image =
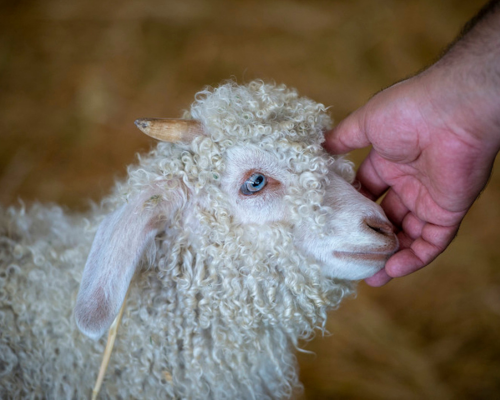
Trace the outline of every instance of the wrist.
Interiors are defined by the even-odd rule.
[[[422,81],[436,110],[440,112],[446,123],[455,128],[454,131],[479,142],[484,146],[500,151],[500,70],[497,75],[493,70],[478,70],[478,67],[465,63],[458,65],[451,66],[440,60],[425,72]]]
[[[449,49],[442,58],[426,71],[427,75],[433,76],[433,89],[439,90],[453,109],[454,118],[458,119],[469,134],[500,151],[500,1],[490,1],[464,28],[460,38]]]
[[[493,149],[497,152],[500,150],[500,81],[486,78],[470,82],[462,86],[459,95],[462,95],[463,101],[463,112],[467,115],[471,116],[468,127],[471,135],[479,138],[486,147]]]

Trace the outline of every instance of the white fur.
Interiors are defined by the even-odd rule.
[[[371,217],[386,220],[385,215],[380,207],[359,194],[353,187],[330,168],[328,176],[328,183],[322,205],[327,209],[328,215],[325,227],[318,233],[314,226],[310,226],[311,221],[307,220],[296,225],[294,230],[295,244],[322,264],[323,273],[329,277],[355,280],[370,277],[384,266],[384,261],[377,262],[360,260],[347,260],[336,255],[335,251],[357,253],[379,253],[393,254],[396,243],[386,249],[381,249],[388,245],[388,237],[374,232],[366,227],[365,219]],[[227,170],[222,179],[222,188],[231,204],[234,217],[237,221],[246,224],[267,224],[279,221],[287,222],[290,218],[286,195],[293,183],[294,177],[279,161],[277,157],[252,145],[229,149],[227,156]],[[251,170],[257,171],[282,183],[277,190],[263,190],[263,195],[255,196],[243,196],[240,191],[245,175]]]
[[[200,92],[187,117],[199,120],[205,133],[189,144],[161,143],[130,170],[127,181],[119,183],[100,208],[85,217],[65,215],[59,208],[48,208],[37,205],[27,211],[10,209],[0,213],[0,398],[87,398],[93,385],[102,355],[103,340],[95,342],[82,335],[77,328],[93,339],[99,338],[113,321],[130,284],[129,298],[102,392],[102,398],[271,399],[290,397],[299,386],[292,349],[324,326],[327,312],[354,290],[351,280],[366,278],[382,268],[387,257],[396,250],[397,242],[380,207],[364,198],[352,188],[353,171],[350,162],[329,156],[322,148],[323,131],[332,125],[323,105],[298,96],[294,90],[257,81],[243,87],[230,83]],[[268,177],[268,185],[256,195],[246,196],[239,191],[242,184],[255,171]]]

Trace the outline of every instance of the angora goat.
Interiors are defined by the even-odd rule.
[[[330,156],[322,149],[323,133],[331,123],[324,106],[297,95],[296,90],[257,81],[241,87],[232,83],[200,92],[184,120],[138,120],[138,128],[163,141],[128,171],[128,179],[118,184],[99,209],[84,216],[66,215],[60,208],[36,205],[29,209],[0,211],[0,398],[89,398],[100,366],[104,344],[100,338],[114,320],[128,291],[124,316],[101,393],[101,398],[242,399],[276,399],[290,397],[299,385],[293,351],[300,339],[307,339],[324,326],[326,313],[354,290],[352,282],[376,274],[397,247],[397,240],[381,208],[358,193],[349,183],[354,177],[350,162]]]

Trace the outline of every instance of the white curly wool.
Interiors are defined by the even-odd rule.
[[[0,210],[0,399],[41,398],[60,399],[89,398],[102,357],[104,340],[91,340],[77,329],[73,309],[81,331],[97,339],[113,320],[130,283],[130,293],[100,398],[234,399],[277,399],[291,397],[300,386],[293,351],[301,340],[307,340],[324,327],[327,312],[353,291],[353,279],[361,279],[377,272],[396,245],[392,233],[380,233],[388,223],[379,207],[360,196],[350,185],[354,174],[350,162],[327,155],[321,145],[324,130],[332,124],[322,105],[298,96],[295,90],[256,81],[244,86],[229,83],[198,93],[187,117],[200,121],[205,132],[188,144],[161,143],[128,171],[128,180],[117,184],[112,195],[104,200],[101,208],[86,215],[66,215],[60,208],[35,205],[28,210]],[[269,177],[266,189],[257,196],[241,196],[240,187],[255,170]]]

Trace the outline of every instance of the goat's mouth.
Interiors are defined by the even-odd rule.
[[[340,259],[358,261],[365,261],[370,262],[385,263],[394,252],[382,253],[378,252],[355,252],[337,251],[333,251],[333,256]]]

